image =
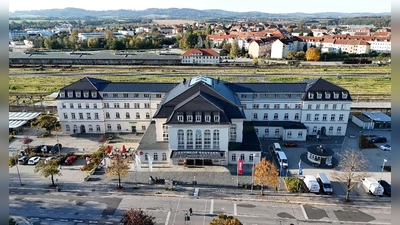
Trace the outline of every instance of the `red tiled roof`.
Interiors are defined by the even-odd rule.
[[[203,56],[219,56],[219,54],[213,50],[212,49],[202,48],[200,49],[190,49],[186,51],[186,52],[181,55],[184,56],[192,56],[194,54],[201,54]]]

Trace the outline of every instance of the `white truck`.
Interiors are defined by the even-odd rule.
[[[319,193],[320,191],[320,186],[318,182],[314,176],[310,175],[305,175],[304,182],[309,191],[310,192],[315,193]]]
[[[383,195],[384,189],[375,179],[371,177],[367,177],[367,178],[362,179],[362,184],[366,191],[371,194],[378,196],[379,196]]]

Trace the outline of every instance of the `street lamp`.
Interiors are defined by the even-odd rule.
[[[18,161],[17,159],[16,166],[19,179],[20,185],[23,186],[20,175],[18,165]],[[17,155],[16,153],[13,154],[15,158]]]
[[[381,181],[383,172],[385,164],[387,161],[385,158],[383,161],[383,163],[380,176],[379,183],[380,185]]]

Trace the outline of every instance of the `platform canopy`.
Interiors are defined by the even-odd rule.
[[[9,120],[9,128],[17,128],[22,126],[28,122],[25,120]]]
[[[28,122],[29,121],[34,119],[38,117],[42,113],[36,112],[9,112],[9,128],[17,128],[22,126]]]

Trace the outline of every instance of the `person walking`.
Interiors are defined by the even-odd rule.
[[[189,208],[190,217],[191,215],[192,217],[193,210],[192,212],[192,208]]]

